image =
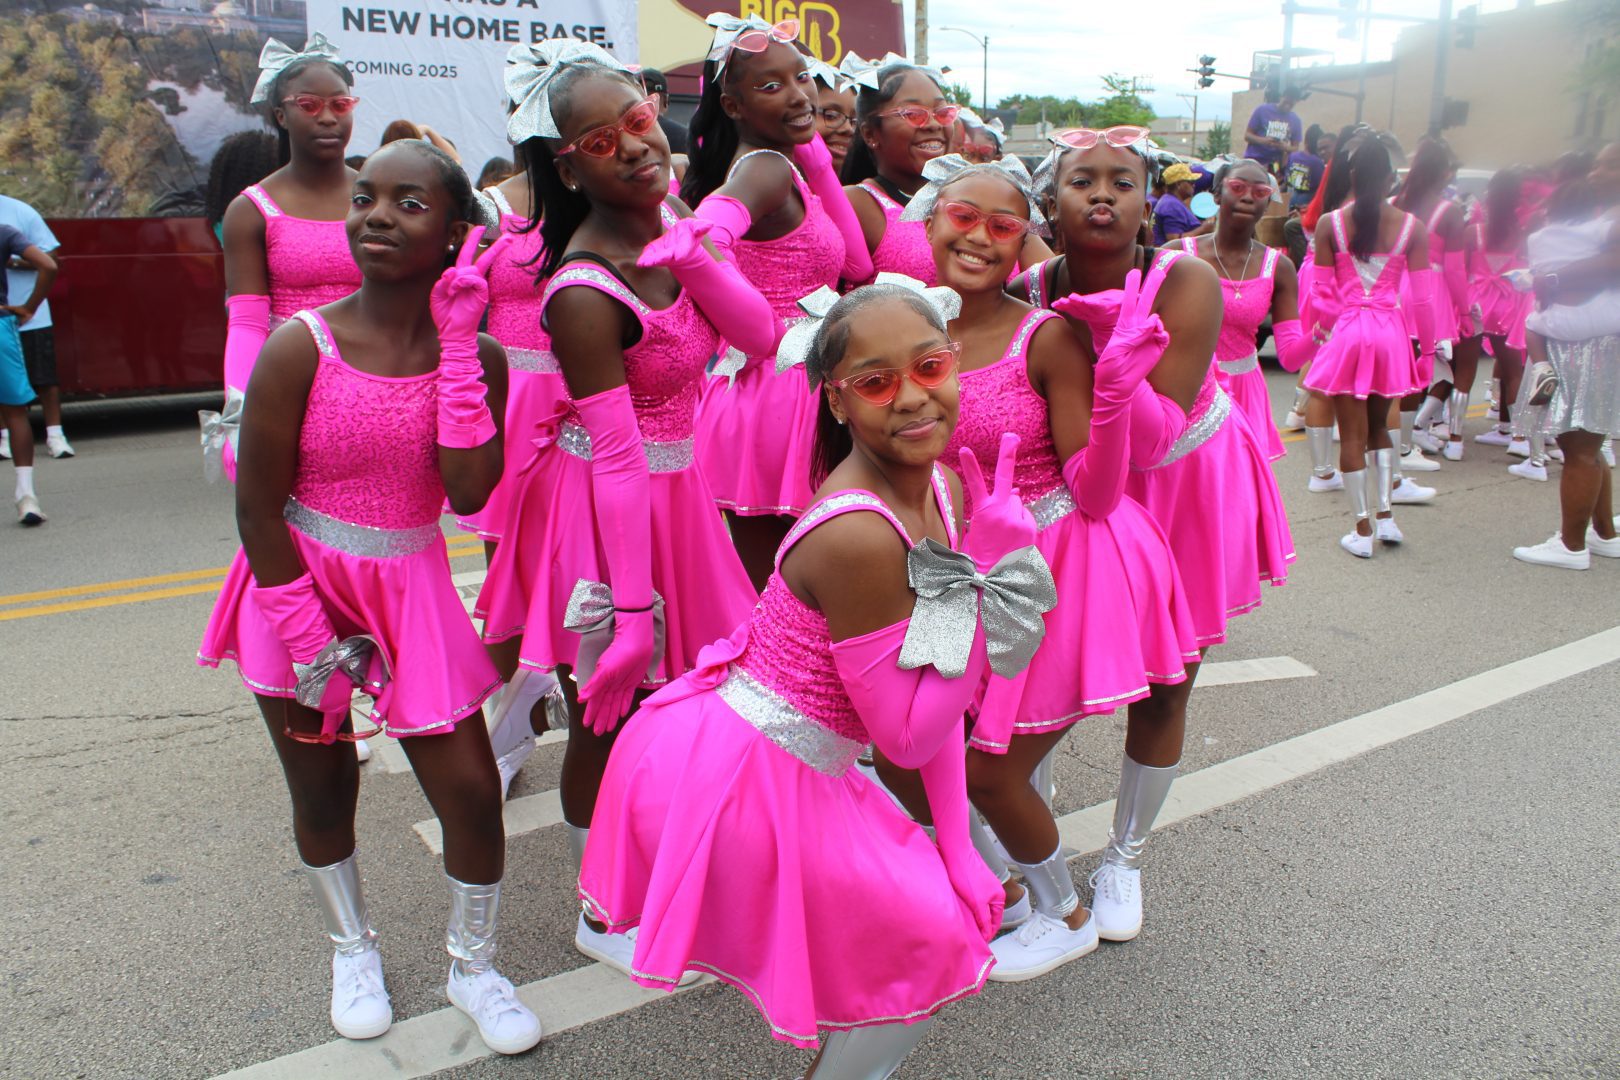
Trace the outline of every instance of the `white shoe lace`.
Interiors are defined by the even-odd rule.
[[[1033,945],[1040,939],[1059,927],[1059,923],[1043,912],[1035,911],[1031,918],[1018,928],[1014,933],[1014,937],[1019,945],[1027,947]]]
[[[1136,888],[1135,876],[1125,872],[1125,868],[1112,863],[1104,863],[1090,875],[1088,881],[1098,896],[1113,904],[1124,905],[1134,903]]]
[[[359,960],[351,960],[339,965],[339,976],[335,986],[344,1008],[350,1007],[367,997],[376,996],[386,1001],[388,997],[376,966]]]
[[[523,1011],[524,1007],[516,1000],[514,987],[506,978],[491,970],[477,975],[468,980],[472,992],[468,1004],[468,1010],[490,1026],[495,1026],[501,1018],[509,1014]]]

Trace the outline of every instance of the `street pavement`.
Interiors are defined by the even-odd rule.
[[[1032,982],[998,986],[944,1013],[901,1077],[1609,1077],[1620,1075],[1620,942],[1612,916],[1620,875],[1616,702],[1620,687],[1620,562],[1597,559],[1586,574],[1527,567],[1510,559],[1512,545],[1540,541],[1555,527],[1557,487],[1510,478],[1501,450],[1469,444],[1469,459],[1419,478],[1441,490],[1436,505],[1397,509],[1408,543],[1362,563],[1336,547],[1349,518],[1342,495],[1307,495],[1305,446],[1296,440],[1277,467],[1300,553],[1292,577],[1210,654],[1211,683],[1194,694],[1182,780],[1148,851],[1145,932]],[[232,672],[197,668],[193,654],[219,579],[236,548],[229,490],[203,482],[191,407],[68,417],[77,460],[40,460],[36,479],[51,522],[35,531],[0,525],[0,789],[6,858],[0,896],[10,920],[0,946],[0,1077],[423,1076],[783,1078],[802,1076],[810,1056],[777,1043],[739,993],[711,984],[671,997],[637,990],[575,953],[567,849],[550,811],[563,748],[544,744],[513,786],[499,965],[557,1031],[528,1056],[494,1059],[443,997],[445,887],[420,825],[432,815],[400,755],[383,750],[363,769],[359,852],[393,997],[397,1029],[374,1044],[337,1044],[326,1016],[327,948],[290,839],[288,799],[255,708]],[[1080,724],[1059,753],[1057,810],[1076,849],[1095,851],[1114,791],[1124,716]],[[453,541],[453,568],[471,591],[483,561],[477,545]],[[1290,381],[1271,373],[1280,415]],[[1074,866],[1082,884],[1095,856],[1083,853]]]

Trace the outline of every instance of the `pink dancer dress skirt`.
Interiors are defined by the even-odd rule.
[[[775,574],[746,626],[704,652],[695,670],[649,699],[622,729],[602,783],[579,884],[588,911],[616,932],[639,926],[631,977],[641,986],[671,990],[685,971],[707,972],[742,991],[763,1015],[775,1038],[814,1050],[820,1033],[920,1019],[981,988],[994,959],[947,877],[940,855],[926,834],[853,766],[868,736],[837,675],[825,619],[802,603]],[[842,492],[812,508],[800,522],[810,527],[837,513],[870,511],[893,515],[868,492]],[[796,527],[779,559],[809,529]]]
[[[1349,253],[1342,210],[1329,215],[1339,248],[1334,254],[1335,284],[1343,309],[1334,324],[1330,338],[1319,351],[1305,380],[1306,389],[1329,396],[1397,398],[1428,387],[1420,376],[1399,302],[1399,284],[1406,272],[1406,249],[1417,219],[1407,215],[1393,251],[1359,260]]]
[[[375,698],[371,719],[393,737],[450,731],[461,718],[475,713],[501,683],[453,585],[438,512],[444,493],[437,469],[436,372],[413,378],[385,378],[358,371],[342,361],[323,320],[313,312],[295,315],[309,326],[321,355],[301,426],[298,469],[285,514],[289,535],[339,638],[365,633],[377,639],[379,653],[365,690]],[[296,683],[289,654],[249,592],[254,583],[244,552],[237,551],[199,647],[198,663],[216,667],[226,658],[236,663],[244,685],[254,694],[291,699]]]
[[[1485,252],[1484,248],[1483,227],[1476,224],[1474,252],[1469,267],[1469,307],[1479,309],[1484,334],[1503,337],[1511,348],[1522,350],[1526,347],[1524,323],[1534,308],[1534,293],[1517,291],[1505,275],[1514,270],[1525,268],[1526,262],[1522,253],[1502,254]],[[1475,328],[1471,317],[1464,317],[1466,332],[1472,335]]]
[[[1015,484],[1040,529],[1035,543],[1053,573],[1060,603],[1044,616],[1046,635],[1017,690],[1017,707],[985,710],[972,730],[971,744],[989,753],[1006,753],[1012,736],[1060,730],[1089,715],[1105,714],[1150,694],[1150,685],[1184,681],[1186,664],[1200,658],[1195,629],[1168,541],[1144,508],[1127,496],[1101,521],[1081,514],[1065,483],[1052,439],[1046,402],[1031,385],[1027,373],[1028,349],[1041,325],[1060,316],[1038,307],[1025,317],[998,363],[960,374],[960,420],[942,460],[955,462],[964,447],[971,448],[981,462],[994,460],[1004,431],[1020,435]]]
[[[744,516],[799,516],[813,496],[809,475],[819,394],[810,387],[801,368],[778,369],[774,356],[744,358],[738,350],[728,349],[703,389],[696,416],[696,453],[699,467],[722,509]],[[794,183],[806,212],[799,227],[779,238],[766,241],[740,240],[734,254],[741,274],[765,296],[775,315],[790,324],[803,316],[796,302],[823,286],[836,287],[845,257],[843,238],[820,201],[790,162]],[[739,157],[732,172],[750,156],[778,153],[764,149]]]

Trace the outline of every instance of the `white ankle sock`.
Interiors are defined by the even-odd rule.
[[[33,476],[34,466],[16,466],[15,470],[16,476],[14,500],[19,500],[26,496],[34,496]]]
[[[64,438],[62,425],[47,425],[46,430],[47,438]]]

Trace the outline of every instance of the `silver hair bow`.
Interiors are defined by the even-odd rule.
[[[807,61],[811,75],[829,88],[837,92],[841,92],[852,85],[853,80],[846,74],[828,63],[812,56],[808,56]]]
[[[1032,190],[1038,199],[1044,200],[1050,197],[1055,186],[1057,165],[1064,154],[1073,148],[1058,140],[1055,131],[1047,135],[1052,148],[1034,171],[1031,182]],[[1124,147],[1143,158],[1147,165],[1150,182],[1167,163],[1163,160],[1167,153],[1149,137],[1145,137]],[[1176,160],[1173,155],[1169,155],[1171,161]]]
[[[228,442],[235,452],[245,398],[241,396],[228,396],[222,411],[198,410],[201,431],[200,438],[203,453],[205,477],[210,484],[220,480],[224,471],[224,448]]]
[[[507,97],[514,107],[507,123],[508,140],[515,145],[533,137],[560,138],[549,100],[549,88],[554,78],[565,68],[575,65],[591,65],[628,73],[630,69],[598,45],[573,39],[561,38],[549,40],[537,45],[520,45],[508,50],[504,80]]]
[[[616,614],[611,588],[607,584],[579,578],[569,598],[564,617],[564,628],[582,636],[573,668],[575,676],[581,686],[589,681],[601,657],[613,640]],[[655,592],[653,596],[654,630],[654,646],[647,673],[648,681],[655,678],[664,655],[665,641],[665,620],[664,599]]]
[[[366,686],[372,657],[379,645],[374,637],[362,634],[329,642],[311,662],[292,664],[296,676],[295,699],[300,705],[318,710],[331,679],[340,674],[351,680],[356,687]]]
[[[1058,597],[1049,565],[1033,545],[1005,554],[987,573],[979,573],[971,557],[927,538],[908,551],[908,579],[917,597],[897,665],[906,670],[932,664],[945,678],[959,678],[965,673],[979,624],[983,624],[989,664],[993,672],[1006,678],[1014,677],[1030,663],[1045,634],[1044,614],[1056,607]]]
[[[296,51],[273,37],[266,41],[259,58],[260,73],[250,97],[250,104],[261,104],[267,101],[272,86],[276,79],[286,68],[295,63],[308,60],[321,60],[341,64],[339,51],[323,34],[317,31],[308,37],[303,50]]]
[[[984,174],[996,175],[1008,181],[1025,197],[1032,231],[1039,236],[1050,236],[1050,231],[1033,190],[1030,175],[1020,159],[1014,156],[992,162],[974,163],[959,154],[950,154],[929,160],[923,167],[922,175],[928,182],[913,196],[899,217],[903,221],[926,221],[932,216],[941,190],[949,183],[965,175]]]
[[[823,286],[796,303],[805,316],[795,321],[786,331],[778,346],[775,372],[781,374],[797,366],[806,365],[816,337],[824,319],[840,298],[839,293],[827,286]],[[811,374],[810,379],[812,387],[819,381]]]
[[[876,275],[873,284],[898,286],[908,289],[922,296],[938,314],[943,324],[947,325],[959,316],[961,311],[961,296],[953,290],[944,286],[927,286],[921,281],[903,274],[884,272]]]
[[[500,209],[493,198],[485,190],[474,191],[474,201],[476,209],[476,216],[473,220],[474,224],[483,226],[490,230],[499,230],[501,223],[501,214]]]
[[[848,51],[838,69],[855,85],[875,90],[881,87],[880,71],[894,65],[903,65],[921,71],[929,76],[940,86],[944,86],[944,73],[938,69],[913,63],[906,58],[888,51],[880,61],[867,61],[854,52]]]

